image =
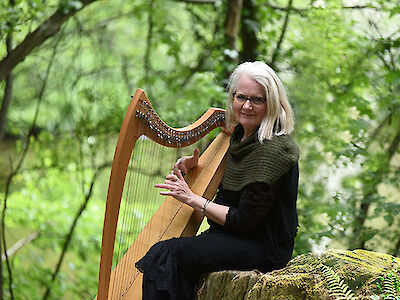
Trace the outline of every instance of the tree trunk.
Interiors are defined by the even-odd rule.
[[[238,35],[240,19],[242,10],[243,2],[243,0],[230,0],[228,6],[226,21],[226,38],[229,49],[235,50],[237,49],[236,44]]]
[[[244,1],[243,8],[241,27],[241,32],[242,48],[240,60],[241,62],[248,61],[253,61],[257,60],[258,54],[258,50],[257,52],[258,47],[257,30],[258,26],[257,13],[257,8],[254,1]]]
[[[5,87],[4,96],[1,107],[0,112],[0,143],[4,138],[5,134],[7,125],[7,119],[8,111],[12,98],[13,79],[13,75],[11,72],[7,75],[6,79],[6,83]],[[6,43],[7,53],[11,53],[12,49],[12,33],[10,32],[7,37]],[[13,0],[10,5],[14,6]]]
[[[8,110],[11,103],[12,97],[13,77],[12,73],[9,73],[6,78],[6,82],[4,96],[1,107],[0,112],[0,142],[3,140],[6,132]],[[7,40],[7,46],[8,44],[8,38]]]
[[[280,37],[278,41],[274,51],[270,62],[269,63],[272,68],[275,68],[275,65],[281,50],[281,48],[285,35],[288,26],[289,18],[291,13],[293,0],[289,0],[288,4],[285,18]]]
[[[237,65],[239,61],[239,57],[237,49],[237,43],[239,28],[241,14],[242,10],[243,0],[229,0],[224,25],[225,32],[224,33],[224,39],[219,47],[223,53],[222,54],[224,58],[223,66],[223,70],[219,73],[219,80],[225,89],[228,82],[228,78],[230,74]]]

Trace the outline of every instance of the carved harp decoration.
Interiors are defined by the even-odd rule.
[[[170,127],[161,120],[152,107],[144,91],[139,88],[132,99],[122,125],[116,148],[112,166],[107,199],[103,231],[99,278],[98,293],[95,299],[101,300],[110,299],[141,299],[142,274],[135,269],[135,264],[156,242],[174,237],[195,235],[203,218],[190,207],[181,203],[172,197],[162,197],[152,185],[163,181],[178,156],[185,155],[184,151],[191,147],[213,129],[223,127],[221,132],[200,156],[198,166],[189,171],[185,178],[192,190],[197,194],[209,199],[213,197],[222,177],[224,169],[223,160],[229,145],[229,135],[224,128],[224,110],[211,108],[199,119],[187,127],[176,129]],[[158,199],[159,203],[153,203],[153,198]],[[160,153],[161,158],[155,156]],[[156,165],[152,170],[151,165]]]

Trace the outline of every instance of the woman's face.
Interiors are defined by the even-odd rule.
[[[243,126],[245,135],[246,138],[257,130],[266,113],[267,109],[266,101],[260,104],[255,104],[249,100],[246,100],[242,103],[234,99],[233,102],[233,109],[236,121],[240,123]],[[258,97],[265,99],[266,96],[264,88],[258,83],[254,79],[247,75],[242,75],[239,82],[235,95],[242,95],[249,98]]]

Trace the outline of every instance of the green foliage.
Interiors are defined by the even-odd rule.
[[[396,102],[393,92],[398,93],[396,82],[396,71],[392,71],[389,57],[385,57],[385,67],[382,68],[382,56],[387,56],[389,47],[395,61],[398,56],[398,46],[393,47],[393,42],[396,38],[395,30],[390,38],[375,39],[372,33],[360,34],[359,27],[367,25],[357,21],[344,11],[332,9],[340,2],[330,1],[326,9],[317,9],[309,11],[302,17],[293,17],[291,21],[296,30],[289,33],[290,43],[287,50],[290,55],[290,64],[288,70],[282,74],[294,79],[289,81],[289,94],[294,102],[298,123],[297,138],[302,146],[303,175],[311,185],[305,183],[306,189],[300,188],[300,199],[310,204],[305,223],[300,213],[301,224],[306,224],[305,232],[319,232],[343,245],[343,239],[354,240],[353,230],[359,226],[355,219],[362,203],[371,203],[372,207],[386,205],[392,199],[396,205],[389,205],[388,210],[380,209],[372,214],[373,207],[367,213],[366,219],[371,220],[375,225],[362,225],[361,241],[367,242],[373,250],[376,245],[375,236],[394,237],[396,208],[399,198],[394,194],[387,197],[382,190],[391,189],[392,184],[385,178],[393,178],[396,167],[388,153],[388,146],[396,131],[394,125],[387,122],[380,132],[375,132],[386,115],[393,113],[397,116],[397,109],[392,109]],[[379,222],[387,222],[391,230],[383,231],[375,227],[379,218]],[[320,217],[325,211],[329,221]],[[316,200],[319,205],[318,209],[312,205]],[[308,214],[319,216],[311,219]],[[385,46],[377,46],[385,41]],[[320,228],[328,223],[329,227]],[[322,188],[316,189],[322,184]]]
[[[39,0],[23,1],[25,0],[16,0],[14,5],[10,5],[11,1],[3,0],[0,3],[0,41],[4,41],[7,36],[7,34],[12,33],[14,38],[22,39],[26,33],[35,28],[40,21],[49,16],[57,4],[56,0],[46,1],[46,5],[43,4],[43,1]],[[5,48],[2,42],[0,49],[0,54],[3,56]]]
[[[69,1],[63,1],[58,8],[59,11],[66,15],[73,11],[75,11],[81,9],[82,7],[83,6],[81,1],[73,0]]]
[[[16,232],[39,232],[40,236],[11,257],[17,299],[40,299],[47,285],[52,285],[52,298],[91,298],[96,290],[102,225],[109,173],[106,167],[111,163],[118,133],[132,94],[138,88],[144,88],[160,116],[172,127],[183,127],[193,122],[211,106],[224,108],[226,99],[225,88],[227,75],[235,66],[226,54],[240,55],[243,46],[239,35],[237,50],[227,48],[224,32],[228,1],[200,5],[175,1],[95,1],[65,23],[58,34],[38,48],[13,70],[14,80],[12,103],[8,114],[7,141],[0,145],[0,195],[3,200],[6,177],[21,155],[37,102],[45,85],[43,97],[27,157],[21,171],[12,179],[5,225]],[[276,64],[276,68],[285,85],[297,119],[295,137],[301,149],[299,198],[298,205],[300,227],[295,246],[295,255],[328,247],[362,247],[395,253],[400,234],[399,147],[396,143],[400,128],[399,9],[397,1],[374,1],[374,7],[362,9],[341,9],[342,1],[300,1],[294,1],[288,25]],[[65,14],[81,8],[81,1],[16,1],[13,7],[8,0],[0,0],[0,57],[6,57],[6,37],[12,35],[13,48],[57,10]],[[257,22],[246,24],[257,32],[259,59],[270,61],[280,36],[286,11],[275,7],[285,7],[288,1],[257,1]],[[95,172],[100,169],[90,201],[79,220],[59,276],[54,283],[49,282],[70,226],[89,191]],[[48,81],[44,83],[44,75],[57,40],[57,51]],[[390,286],[390,278],[381,282],[382,289],[397,289],[398,285]],[[3,100],[4,82],[0,84],[0,96]],[[147,36],[152,19],[151,40]]]

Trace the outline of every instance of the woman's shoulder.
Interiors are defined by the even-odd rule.
[[[297,144],[291,135],[280,135],[276,136],[273,136],[271,140],[264,141],[262,147],[264,151],[263,151],[267,156],[271,155],[282,156],[294,162],[298,161],[299,157],[299,148]]]

